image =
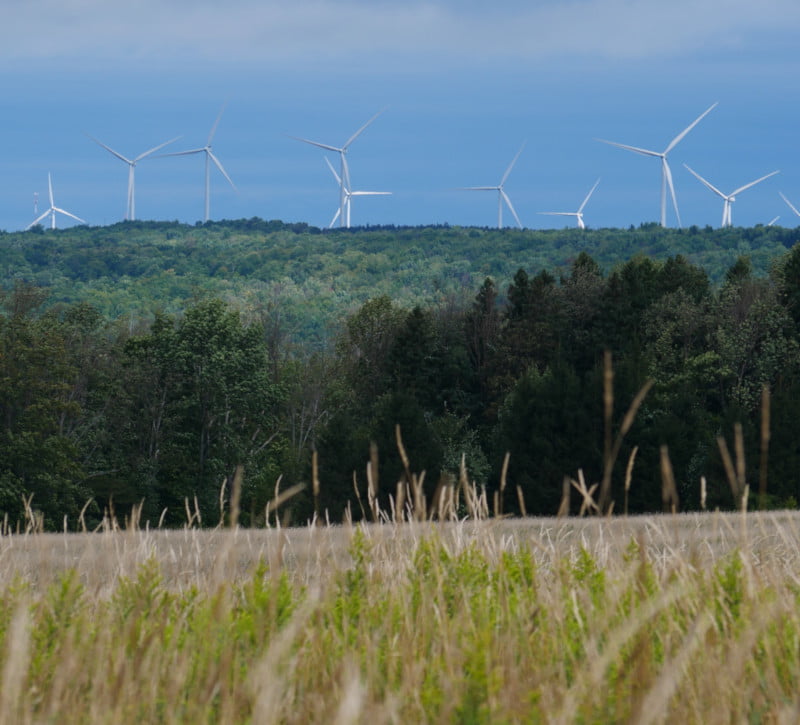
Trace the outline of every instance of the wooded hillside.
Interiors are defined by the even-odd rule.
[[[699,508],[701,477],[707,480],[706,506],[736,507],[719,437],[735,457],[735,425],[742,424],[739,484],[749,484],[757,506],[797,506],[800,453],[793,427],[800,396],[800,252],[794,231],[777,228],[675,231],[653,226],[638,229],[546,232],[449,228],[371,229],[324,232],[312,228],[252,220],[196,226],[150,223],[0,235],[4,310],[0,319],[0,508],[12,522],[24,518],[27,498],[49,528],[76,527],[81,509],[90,524],[112,506],[120,516],[140,501],[150,525],[184,523],[189,515],[204,525],[220,521],[219,501],[229,496],[236,466],[244,466],[243,523],[258,524],[281,476],[281,488],[311,480],[311,450],[318,451],[320,491],[316,502],[310,488],[293,500],[295,520],[305,520],[317,508],[339,521],[349,503],[354,517],[361,515],[354,489],[366,500],[365,468],[372,442],[378,447],[378,500],[386,508],[405,473],[394,435],[399,424],[414,473],[425,470],[429,496],[440,481],[457,481],[463,455],[471,479],[492,498],[500,483],[503,458],[511,454],[502,509],[520,513],[517,485],[528,513],[556,514],[565,475],[604,485],[603,504],[636,511],[661,511],[665,451],[674,473],[678,508]],[[637,392],[651,385],[628,431],[624,416]],[[625,472],[635,446],[630,492],[624,490]],[[761,434],[765,410],[770,423],[768,447]]]
[[[208,223],[194,226],[160,222],[127,222],[105,227],[85,227],[0,234],[0,285],[8,289],[18,279],[50,290],[48,302],[89,302],[105,317],[152,321],[155,312],[180,313],[191,300],[213,295],[230,302],[240,309],[280,305],[285,326],[306,343],[329,337],[332,324],[370,298],[385,294],[406,308],[418,304],[438,304],[448,297],[469,298],[487,276],[496,281],[501,294],[518,269],[564,273],[581,252],[589,253],[605,273],[638,254],[659,261],[678,254],[704,270],[712,282],[719,283],[738,256],[748,256],[757,276],[767,275],[773,261],[800,239],[800,231],[776,227],[674,230],[650,224],[638,228],[589,230],[568,229],[549,231],[448,227],[392,227],[322,230],[304,225],[254,219]]]

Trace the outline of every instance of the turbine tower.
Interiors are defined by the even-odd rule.
[[[586,229],[583,217],[583,210],[599,184],[601,178],[598,178],[594,185],[584,199],[577,212],[538,212],[544,215],[568,216],[572,216],[576,217],[577,225],[580,229]]]
[[[788,199],[781,191],[779,194],[783,200],[789,207],[793,211],[796,216],[800,217],[800,212]]]
[[[459,187],[464,190],[493,191],[498,191],[498,229],[502,229],[502,218],[503,202],[507,205],[517,223],[518,227],[521,229],[522,225],[509,197],[504,189],[504,185],[510,173],[524,148],[525,144],[524,141],[519,150],[512,160],[502,177],[499,184],[494,186],[485,186]]]
[[[49,197],[50,205],[48,209],[24,229],[27,231],[36,225],[49,215],[51,219],[50,229],[56,229],[56,212],[63,214],[83,224],[87,224],[84,220],[67,211],[55,206],[51,176],[48,172],[48,179]]]
[[[135,220],[135,169],[137,162],[152,154],[170,144],[176,141],[179,137],[174,138],[148,150],[132,159],[126,157],[94,137],[90,136],[88,137],[117,158],[129,165],[128,180],[127,201],[125,219],[131,221]]]
[[[339,147],[295,136],[289,136],[296,140],[327,150],[338,153],[340,157],[340,169],[339,180],[340,192],[339,215],[340,226],[344,226],[346,222],[347,212],[345,206],[349,204],[349,199],[348,194],[351,187],[349,169],[347,162],[346,155],[350,146],[366,128],[372,124],[377,117],[383,113],[385,109],[382,109],[373,116],[352,135],[346,141],[343,146]]]
[[[721,197],[724,201],[721,227],[728,227],[732,226],[732,211],[731,206],[736,200],[736,195],[779,173],[778,170],[772,172],[736,189],[727,195],[722,192],[684,163],[687,170],[709,189]]]
[[[352,191],[345,186],[345,194],[346,198],[345,202],[346,216],[345,224],[346,228],[350,228],[351,222],[351,200],[353,196],[368,196],[389,195],[393,192],[377,191]],[[340,187],[342,186],[342,180],[327,157],[325,157],[326,163]],[[330,223],[328,228],[332,228],[337,220],[341,215],[341,207],[336,212]]]
[[[210,166],[212,162],[219,170],[236,192],[236,187],[219,160],[213,152],[212,147],[212,141],[225,108],[224,104],[212,127],[204,147],[166,154],[161,155],[161,157],[184,156],[198,154],[205,154],[205,186],[204,221],[208,221],[210,217]]]
[[[660,158],[662,167],[661,204],[661,226],[666,228],[667,187],[669,189],[679,228],[681,227],[681,223],[671,171],[666,157],[688,133],[709,113],[717,106],[716,101],[670,142],[664,151],[660,152],[627,145],[601,139],[597,140],[607,144],[643,155]]]

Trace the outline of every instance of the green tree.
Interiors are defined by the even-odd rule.
[[[33,507],[41,512],[48,527],[61,527],[64,516],[75,519],[90,495],[84,484],[85,474],[73,432],[82,412],[81,405],[74,394],[74,382],[79,372],[69,354],[68,329],[53,315],[36,317],[35,312],[42,295],[30,288],[21,285],[6,300],[7,316],[0,317],[0,510],[9,515],[11,522],[23,518],[22,496],[33,496]]]
[[[522,487],[528,513],[540,515],[553,515],[558,511],[564,476],[576,477],[578,469],[583,469],[588,481],[599,481],[602,453],[600,449],[602,421],[599,411],[599,388],[588,389],[572,368],[564,362],[558,362],[541,372],[532,367],[521,377],[505,401],[498,423],[493,457],[497,467],[505,452],[510,453],[509,480]]]
[[[132,438],[139,441],[137,472],[147,481],[145,488],[157,498],[158,505],[169,508],[169,521],[176,522],[183,516],[184,499],[198,499],[205,522],[210,523],[218,513],[218,498],[223,481],[231,482],[236,465],[245,467],[245,487],[241,499],[244,512],[260,512],[268,499],[278,473],[276,464],[283,441],[279,433],[278,412],[283,393],[272,379],[261,331],[255,326],[244,326],[237,312],[228,309],[220,300],[198,302],[178,322],[159,316],[147,335],[131,339],[126,348],[131,373],[128,383],[128,405],[135,410],[145,411]]]
[[[348,371],[348,377],[355,391],[361,396],[373,399],[385,391],[390,381],[390,374],[388,368],[389,358],[398,331],[405,317],[405,313],[400,308],[396,307],[388,296],[381,296],[365,302],[357,312],[346,320],[344,334],[338,344],[338,351]]]

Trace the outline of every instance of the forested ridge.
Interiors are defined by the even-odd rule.
[[[291,501],[295,521],[305,521],[316,507],[339,521],[349,501],[354,517],[360,517],[354,486],[366,501],[365,465],[373,442],[378,450],[378,500],[387,507],[404,469],[394,435],[398,424],[414,471],[425,471],[429,496],[443,477],[457,480],[463,454],[471,480],[491,495],[498,488],[504,455],[510,454],[503,510],[519,513],[518,485],[528,513],[556,514],[565,475],[600,483],[611,438],[618,436],[628,405],[649,380],[653,383],[620,447],[609,494],[621,510],[626,463],[637,446],[628,504],[631,512],[662,510],[661,451],[667,447],[682,510],[700,506],[700,478],[706,477],[706,506],[734,507],[717,438],[723,435],[733,450],[734,424],[743,424],[746,480],[754,490],[769,481],[759,506],[797,506],[800,453],[793,424],[800,397],[800,250],[797,231],[774,227],[670,230],[651,225],[629,230],[520,231],[441,227],[332,230],[257,220],[196,225],[137,222],[106,227],[0,234],[0,280],[4,290],[0,334],[0,506],[11,523],[24,518],[27,499],[49,528],[76,527],[81,510],[90,525],[112,507],[121,516],[141,501],[143,519],[177,526],[199,511],[202,525],[215,525],[237,466],[243,466],[242,522],[263,525],[264,507],[277,488],[311,481],[311,451],[318,451],[320,490],[316,503],[309,488]],[[613,360],[614,407],[610,420],[603,400],[605,359]],[[766,458],[760,436],[764,387],[769,391],[771,434]]]
[[[216,295],[240,308],[280,304],[284,322],[297,338],[308,344],[328,337],[345,312],[351,312],[369,298],[385,294],[402,306],[439,303],[450,296],[470,297],[486,277],[496,280],[502,294],[518,268],[564,273],[581,252],[589,253],[605,273],[639,253],[659,261],[679,254],[706,271],[713,283],[719,283],[738,256],[747,255],[757,275],[766,275],[773,261],[800,240],[798,230],[774,227],[675,230],[648,223],[638,228],[589,230],[567,229],[549,231],[452,227],[389,227],[322,230],[306,225],[254,219],[189,225],[163,222],[126,222],[110,226],[0,233],[0,284],[8,289],[16,279],[49,289],[48,303],[90,302],[104,317],[151,321],[156,311],[180,313],[189,300]]]

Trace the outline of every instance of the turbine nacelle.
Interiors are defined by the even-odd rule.
[[[157,158],[169,157],[193,155],[198,154],[205,154],[205,184],[204,207],[204,221],[208,221],[210,217],[210,171],[211,163],[213,163],[235,191],[237,191],[236,186],[221,163],[212,150],[212,141],[226,106],[224,103],[212,127],[207,139],[205,146],[193,149],[161,155]]]
[[[666,228],[666,200],[667,188],[670,193],[679,228],[681,227],[681,223],[671,171],[666,157],[688,133],[709,113],[717,106],[718,102],[715,102],[680,133],[676,135],[664,150],[660,152],[601,139],[597,140],[610,145],[643,155],[661,158],[662,164],[661,212],[661,226]]]
[[[576,217],[577,225],[579,229],[586,229],[583,217],[583,211],[587,203],[600,183],[600,179],[599,177],[584,199],[579,208],[576,212],[538,212],[543,215],[568,216],[572,216]]]
[[[55,206],[51,174],[48,172],[48,181],[49,199],[50,205],[48,209],[24,229],[26,231],[37,225],[48,216],[50,216],[50,229],[56,229],[56,214],[57,212],[73,219],[83,224],[87,223],[86,221],[68,211]]]
[[[746,190],[779,173],[778,169],[736,189],[729,194],[725,194],[686,164],[684,162],[684,167],[705,186],[723,199],[723,211],[721,227],[732,226],[732,205],[736,200],[736,196]]]
[[[340,188],[340,199],[339,210],[331,223],[332,227],[338,217],[341,226],[349,226],[349,200],[351,193],[350,175],[346,157],[349,147],[374,120],[386,110],[382,109],[375,114],[354,133],[347,140],[343,146],[339,147],[300,137],[294,136],[289,137],[301,142],[340,154],[340,174],[336,174]]]
[[[519,228],[523,228],[521,222],[513,206],[509,197],[504,189],[504,185],[525,146],[524,141],[519,150],[514,157],[503,175],[499,184],[494,186],[485,186],[461,187],[462,190],[489,191],[498,191],[498,229],[502,229],[502,212],[504,202],[511,212]]]
[[[146,151],[131,159],[128,158],[97,139],[87,134],[89,138],[120,160],[124,162],[129,166],[127,199],[125,219],[131,221],[135,220],[135,184],[134,171],[138,162],[165,147],[178,140],[180,136],[160,144]]]
[[[325,157],[325,161],[331,172],[339,185],[343,188],[345,196],[345,210],[343,222],[346,228],[350,228],[351,222],[351,213],[352,197],[357,196],[378,196],[391,195],[393,192],[377,191],[353,191],[346,186],[342,186],[342,180],[327,157]],[[336,210],[336,213],[329,224],[328,228],[332,228],[338,219],[342,218],[342,208]]]

